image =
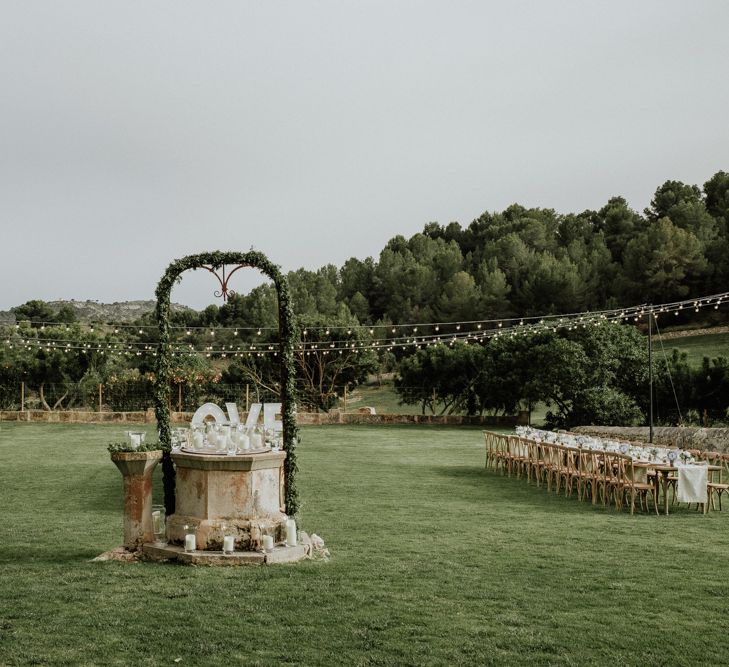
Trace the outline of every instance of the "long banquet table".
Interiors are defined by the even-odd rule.
[[[518,437],[509,445],[515,448],[514,455],[523,458],[528,456],[528,447],[526,441],[562,446],[568,449],[602,451],[608,453],[619,453],[632,457],[634,473],[641,472],[639,481],[652,483],[655,487],[655,500],[663,493],[663,510],[665,515],[669,514],[669,493],[670,483],[674,480],[671,476],[677,473],[680,480],[684,470],[700,466],[705,469],[708,481],[718,472],[721,473],[723,467],[696,461],[690,452],[676,448],[646,445],[623,441],[607,440],[573,433],[547,431],[530,427],[517,427],[516,432]],[[711,499],[707,496],[700,501],[695,499],[690,502],[702,503],[706,513]]]

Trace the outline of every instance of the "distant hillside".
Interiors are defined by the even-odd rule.
[[[61,300],[46,302],[57,312],[62,306],[69,306],[73,308],[79,321],[110,322],[131,322],[140,318],[143,314],[154,311],[157,302],[150,300],[143,300],[119,302],[108,304],[90,300],[84,301],[79,301],[73,300]],[[10,311],[0,311],[0,322],[15,322],[15,315]],[[192,308],[179,304],[172,304],[172,310],[194,312]]]

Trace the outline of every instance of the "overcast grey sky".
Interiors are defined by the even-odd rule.
[[[20,304],[31,298],[120,300],[152,298],[157,280],[172,259],[206,249],[261,250],[287,270],[377,255],[389,237],[417,233],[428,221],[468,223],[485,210],[500,210],[514,202],[566,212],[601,207],[610,196],[621,194],[639,211],[647,205],[656,187],[669,178],[701,185],[719,169],[729,170],[729,86],[727,82],[729,1],[503,1],[211,2],[0,0],[0,221],[2,232],[0,309]],[[187,275],[172,299],[200,308],[214,301],[212,275]],[[256,283],[256,271],[248,270],[232,286],[244,292]]]

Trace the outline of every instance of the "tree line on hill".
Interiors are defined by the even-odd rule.
[[[720,170],[700,188],[672,180],[661,185],[642,214],[631,209],[622,197],[612,197],[600,210],[560,214],[551,209],[511,206],[499,213],[484,213],[468,225],[431,223],[409,239],[395,235],[376,258],[349,258],[340,268],[330,264],[315,270],[299,269],[288,274],[293,303],[302,330],[312,330],[320,341],[335,340],[346,327],[358,344],[369,339],[366,325],[492,320],[613,308],[640,303],[659,303],[725,291],[729,276],[729,174]],[[400,399],[426,408],[477,413],[511,410],[537,402],[549,403],[551,424],[564,426],[581,421],[623,423],[644,421],[646,412],[645,341],[632,327],[616,327],[618,343],[594,332],[580,336],[555,333],[526,338],[492,340],[486,345],[414,347],[376,354],[371,351],[328,355],[326,349],[299,355],[298,376],[303,403],[321,410],[335,406],[345,386],[351,389],[377,367],[397,371]],[[23,376],[37,385],[114,378],[120,382],[148,382],[155,365],[150,355],[119,357],[92,353],[4,347],[0,353],[0,385]],[[185,341],[201,348],[211,327],[242,328],[235,340],[229,332],[217,337],[217,345],[236,342],[263,346],[274,343],[278,301],[272,284],[263,284],[245,295],[232,295],[225,305],[172,313],[172,324],[192,329]],[[275,357],[266,353],[222,360],[195,355],[178,359],[177,379],[190,385],[250,382],[276,393]],[[34,301],[14,309],[17,321],[27,321],[26,334],[37,338],[62,337],[68,324],[79,339],[155,343],[155,330],[91,331],[74,323],[73,309],[49,310],[46,303]],[[665,365],[680,377],[684,408],[721,417],[727,406],[725,360],[707,361],[708,366],[696,373],[678,356]],[[635,363],[629,371],[596,362],[607,348]],[[720,322],[726,316],[721,310],[709,314],[708,321]],[[669,375],[657,367],[657,391],[661,396],[661,377]],[[140,326],[153,324],[151,313],[138,320]],[[690,323],[689,315],[681,314],[674,323]],[[42,329],[32,323],[41,321],[53,323]]]

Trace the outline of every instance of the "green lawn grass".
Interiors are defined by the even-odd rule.
[[[384,380],[380,382],[370,382],[360,385],[350,393],[347,403],[347,412],[355,412],[361,407],[367,406],[374,407],[378,414],[422,414],[422,409],[419,404],[401,405],[392,380]],[[340,408],[344,407],[340,401]]]
[[[704,516],[681,508],[669,517],[620,513],[548,494],[543,490],[484,470],[484,444],[479,429],[432,427],[309,427],[302,430],[299,485],[303,497],[302,528],[322,535],[332,553],[331,561],[249,568],[213,568],[150,564],[92,563],[90,558],[122,542],[121,476],[110,461],[104,444],[121,436],[119,426],[0,424],[0,665],[486,665],[678,665],[727,664],[729,640],[725,631],[729,614],[729,510]]]
[[[687,352],[689,363],[693,366],[701,366],[704,357],[714,358],[718,356],[729,357],[729,333],[690,336],[664,341],[663,347],[669,356],[673,348],[677,348],[682,352]],[[654,343],[654,350],[660,355],[661,351],[660,342],[656,339]]]

